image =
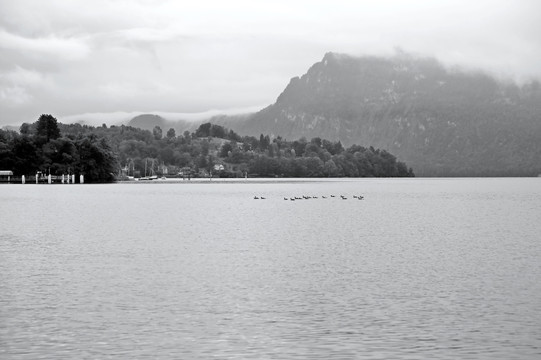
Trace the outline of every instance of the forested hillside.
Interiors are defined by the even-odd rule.
[[[38,172],[55,175],[70,174],[84,174],[86,182],[109,182],[114,180],[114,173],[116,172],[117,156],[113,151],[107,138],[92,130],[70,133],[62,132],[60,128],[64,128],[53,116],[44,114],[33,124],[22,124],[20,132],[0,130],[0,170],[12,170],[15,176],[34,175]]]
[[[293,141],[278,137],[270,139],[269,135],[251,136],[242,136],[222,126],[209,123],[202,124],[193,132],[186,131],[178,136],[172,127],[166,131],[157,126],[151,131],[128,126],[95,127],[77,124],[60,124],[50,115],[42,115],[35,124],[22,124],[19,132],[0,130],[0,168],[13,170],[16,176],[34,174],[38,171],[55,175],[71,173],[84,174],[89,182],[101,182],[124,178],[152,175],[174,175],[234,177],[252,176],[275,177],[392,177],[413,176],[413,171],[387,151],[354,145],[345,149],[339,141],[334,142],[315,137],[310,140],[303,138]]]
[[[519,85],[511,81],[502,81],[482,72],[447,68],[433,58],[416,58],[405,53],[389,58],[365,56],[359,58],[340,54],[328,53],[302,76],[293,78],[274,104],[251,116],[242,126],[243,133],[255,135],[260,133],[296,137],[321,137],[347,145],[358,144],[387,150],[412,167],[417,175],[432,176],[536,176],[541,172],[541,86],[536,80]]]

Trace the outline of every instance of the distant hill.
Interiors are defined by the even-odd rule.
[[[6,125],[1,127],[2,130],[10,131],[14,131],[18,132],[20,128],[20,126],[8,125]]]
[[[160,127],[164,133],[171,128],[175,129],[177,134],[181,134],[185,131],[194,132],[201,124],[209,122],[218,125],[225,125],[227,126],[241,129],[247,119],[248,119],[254,114],[228,115],[230,116],[222,115],[210,116],[207,118],[200,120],[177,120],[175,121],[167,120],[158,115],[152,114],[142,114],[131,119],[126,125],[147,130],[151,130],[156,126]]]
[[[150,114],[141,114],[131,119],[126,125],[147,130],[152,130],[155,126],[159,126],[165,133],[169,128],[174,128],[177,133],[181,133],[186,130],[192,130],[194,126],[192,122],[187,121],[183,120],[173,121],[169,121],[158,115]]]
[[[303,76],[293,78],[274,104],[245,119],[223,120],[222,124],[240,133],[249,135],[272,134],[290,139],[319,137],[341,142],[347,146],[355,144],[386,149],[413,168],[418,176],[535,176],[541,172],[541,87],[538,81],[521,86],[511,82],[498,81],[486,74],[457,69],[448,69],[432,58],[418,58],[404,54],[389,58],[373,57],[358,58],[329,52]]]

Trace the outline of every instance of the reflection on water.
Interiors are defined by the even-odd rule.
[[[366,179],[341,181],[283,181],[133,184],[66,186],[0,185],[0,359],[73,358],[153,358],[354,359],[538,359],[541,355],[541,244],[540,240],[541,183],[539,179]],[[288,201],[283,198],[304,195],[319,199]],[[352,195],[365,195],[359,202]]]

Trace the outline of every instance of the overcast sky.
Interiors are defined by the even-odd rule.
[[[541,78],[541,0],[442,1],[391,0],[349,1],[341,0],[195,1],[169,1],[133,0],[117,1],[89,0],[1,0],[0,8],[0,125],[33,122],[43,113],[51,113],[64,123],[81,119],[110,124],[143,113],[159,113],[170,119],[196,117],[198,113],[209,114],[254,111],[273,103],[292,77],[301,75],[329,51],[358,55],[389,55],[398,47],[407,52],[435,57],[446,63],[485,69],[505,77],[513,77],[522,81],[531,77]]]

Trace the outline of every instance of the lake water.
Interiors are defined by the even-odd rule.
[[[166,359],[541,359],[541,178],[514,179],[375,179],[320,181],[230,181],[135,183],[100,185],[0,185],[0,359],[104,359],[109,358]],[[283,199],[303,195],[319,198],[293,201]],[[356,200],[353,195],[363,195],[365,200]]]

